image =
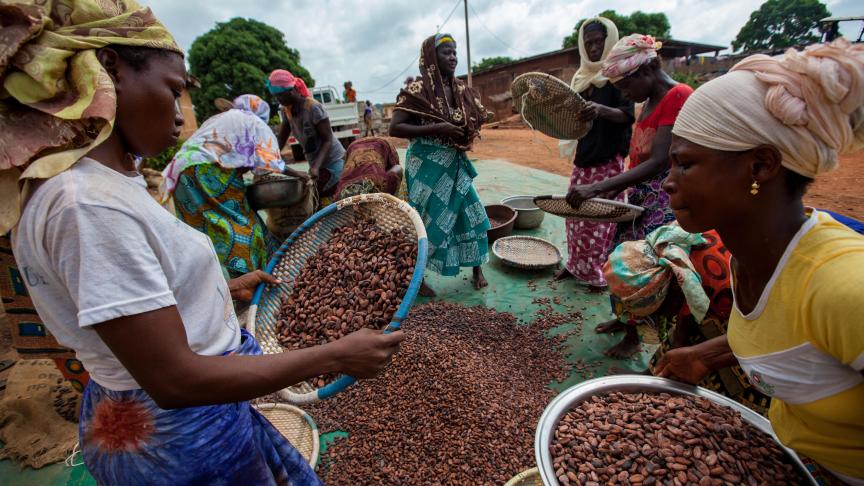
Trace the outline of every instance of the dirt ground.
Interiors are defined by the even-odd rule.
[[[501,129],[484,129],[481,133],[481,140],[475,144],[474,150],[468,155],[472,158],[487,159],[504,159],[511,162],[569,177],[572,170],[572,165],[558,156],[557,141],[538,132],[527,129]],[[804,202],[820,209],[828,209],[864,221],[864,151],[840,158],[840,168],[823,176],[810,188]],[[566,188],[559,188],[558,192],[563,192]],[[555,188],[550,188],[550,192],[555,192]]]

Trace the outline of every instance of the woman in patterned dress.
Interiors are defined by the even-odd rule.
[[[163,199],[173,196],[177,218],[210,237],[221,262],[229,277],[234,278],[264,267],[275,244],[260,217],[251,207],[246,197],[244,174],[251,170],[258,173],[281,172],[285,169],[275,136],[266,123],[269,118],[269,106],[259,96],[243,95],[235,100],[232,109],[209,118],[182,146],[164,172]]]
[[[591,128],[586,135],[577,141],[561,141],[559,145],[562,155],[570,158],[574,164],[569,187],[574,188],[603,181],[622,173],[624,169],[624,158],[627,154],[634,117],[634,105],[601,72],[603,63],[619,39],[617,28],[613,22],[603,16],[585,20],[579,31],[580,67],[571,80],[571,89],[580,93],[588,103],[576,117],[582,122],[593,121]],[[584,221],[573,219],[566,219],[568,257],[564,266],[555,276],[556,281],[571,278],[596,289],[606,287],[606,282],[602,271],[616,227],[614,223]]]
[[[306,460],[248,401],[330,371],[368,378],[379,371],[397,348],[402,332],[386,335],[367,329],[330,344],[264,356],[254,337],[240,327],[231,299],[248,301],[259,282],[276,283],[275,279],[258,271],[227,282],[209,238],[175,218],[152,198],[136,165],[136,156],[152,157],[176,143],[184,121],[177,102],[188,80],[182,52],[152,12],[131,0],[69,0],[62,2],[4,4],[4,39],[7,57],[0,76],[7,97],[0,99],[0,120],[0,180],[5,187],[0,193],[0,234],[13,227],[12,244],[16,259],[29,277],[24,280],[35,309],[60,345],[73,349],[91,376],[80,405],[79,438],[84,464],[98,484],[127,485],[236,484],[318,486],[322,484]]]
[[[674,216],[669,206],[669,197],[660,187],[668,172],[668,156],[672,126],[683,104],[693,90],[685,84],[677,83],[662,70],[657,52],[662,45],[649,35],[633,34],[619,40],[604,63],[603,73],[629,99],[637,103],[643,103],[630,144],[629,169],[618,175],[593,184],[572,187],[568,195],[568,202],[575,207],[587,198],[602,197],[611,199],[626,190],[630,203],[644,208],[643,212],[635,221],[618,224],[609,251],[613,251],[621,242],[645,239],[652,231],[674,220]],[[624,329],[624,324],[616,318],[597,325],[597,332],[606,333]],[[619,350],[611,353],[619,358],[629,354],[631,350]]]
[[[479,290],[487,285],[480,265],[488,261],[488,244],[487,233],[491,225],[472,181],[478,175],[465,153],[472,145],[488,115],[480,102],[478,94],[454,76],[457,63],[455,40],[448,33],[428,37],[421,46],[420,69],[421,76],[400,92],[389,130],[390,135],[411,140],[406,156],[406,170],[410,204],[419,212],[426,226],[430,246],[428,264],[429,268],[445,276],[457,276],[461,267],[473,267],[473,286]],[[435,295],[424,283],[421,295]]]

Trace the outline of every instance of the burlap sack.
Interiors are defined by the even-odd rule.
[[[267,228],[276,239],[281,242],[288,238],[293,232],[315,212],[318,204],[318,197],[315,183],[310,180],[306,185],[304,195],[300,202],[290,207],[282,208],[270,208],[265,210],[267,215],[266,222]]]
[[[63,418],[60,414],[76,419],[80,404],[80,395],[71,391],[71,386],[58,371],[53,360],[19,360],[10,372],[4,397],[0,404],[0,439],[5,445],[0,451],[0,459],[10,458],[30,467],[37,469],[49,464],[64,461],[71,452],[78,439],[77,425]]]

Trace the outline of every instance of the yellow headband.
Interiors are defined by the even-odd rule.
[[[443,36],[445,37],[442,37],[436,41],[436,47],[448,42],[453,43],[455,44],[456,42],[452,37],[448,36]]]

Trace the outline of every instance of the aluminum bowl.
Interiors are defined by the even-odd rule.
[[[558,486],[558,481],[554,471],[552,454],[549,449],[553,439],[555,430],[561,418],[570,410],[580,403],[595,395],[601,395],[613,392],[650,392],[700,396],[718,404],[730,407],[739,412],[742,418],[757,428],[773,437],[782,450],[786,452],[802,477],[814,486],[817,484],[797,455],[792,450],[782,446],[774,433],[768,420],[750,409],[726,397],[706,389],[658,377],[639,375],[617,375],[589,380],[565,390],[553,399],[544,411],[539,421],[535,436],[535,457],[544,485],[549,486]]]
[[[304,180],[295,177],[283,175],[269,175],[264,179],[256,181],[247,187],[246,191],[246,195],[252,209],[256,210],[272,208],[289,207],[301,201],[304,195]]]
[[[533,229],[539,227],[544,219],[545,213],[533,203],[534,196],[520,195],[504,198],[500,203],[517,211],[517,216],[515,226],[516,229]]]

